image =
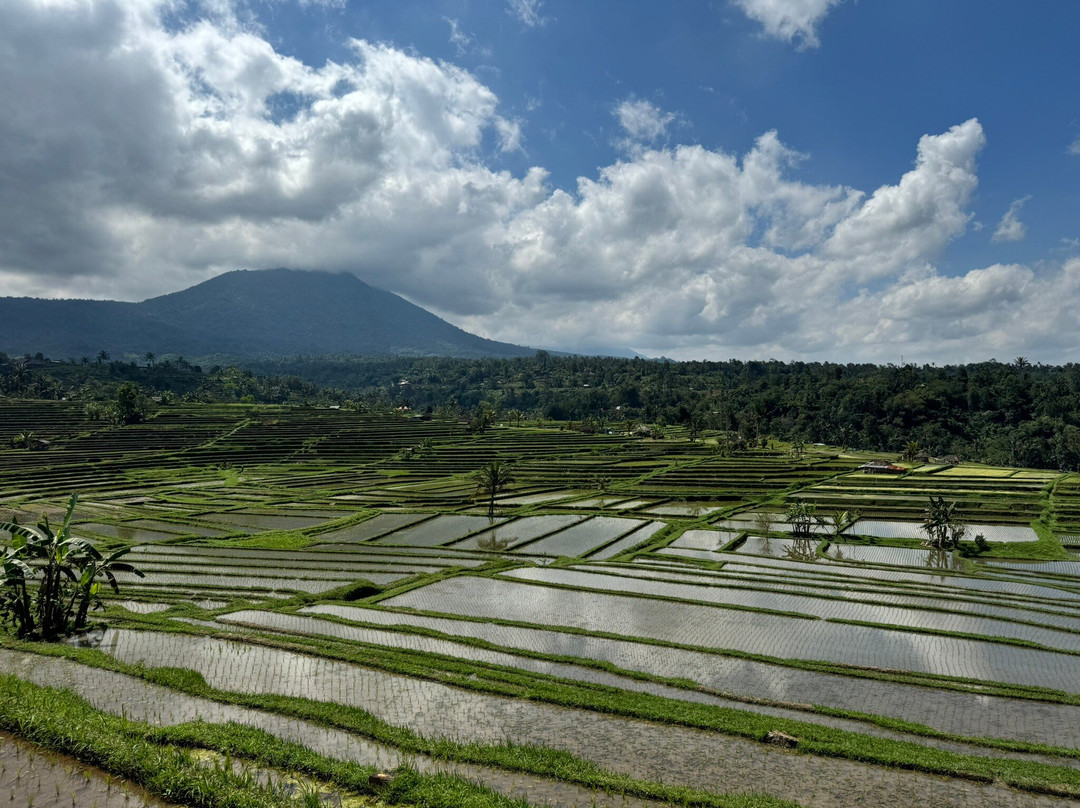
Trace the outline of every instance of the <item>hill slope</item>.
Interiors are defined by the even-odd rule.
[[[485,339],[464,331],[392,293],[372,287],[352,275],[277,269],[229,272],[185,290],[137,303],[105,301],[0,298],[0,351],[12,354],[41,351],[53,357],[93,356],[103,349],[114,355],[154,353],[245,358],[291,356],[300,354],[427,355],[463,357],[502,357],[532,355],[531,349]]]

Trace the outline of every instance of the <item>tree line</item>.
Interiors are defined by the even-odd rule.
[[[690,362],[602,357],[556,356],[540,351],[533,357],[506,359],[320,357],[250,363],[259,372],[292,374],[343,390],[372,407],[409,406],[413,411],[452,407],[467,414],[483,403],[502,415],[519,413],[530,419],[597,421],[610,426],[628,422],[685,426],[692,431],[723,430],[751,440],[764,436],[795,442],[820,443],[900,454],[912,450],[998,464],[1073,470],[1080,468],[1080,365],[1035,365],[1024,359],[944,366],[889,365],[758,361]]]
[[[819,443],[892,453],[947,455],[988,463],[1070,470],[1080,469],[1080,365],[1035,365],[1024,359],[944,366],[889,365],[755,361],[696,362],[554,355],[541,351],[530,357],[503,359],[460,359],[437,357],[301,357],[203,369],[179,359],[144,358],[143,363],[89,359],[65,362],[0,356],[0,395],[110,401],[123,381],[135,382],[149,395],[193,401],[278,403],[308,405],[336,404],[377,411],[401,409],[465,418],[480,412],[485,421],[547,420],[583,422],[600,427],[630,428],[639,424],[684,426],[691,435],[718,430],[751,442],[765,436],[798,444]]]

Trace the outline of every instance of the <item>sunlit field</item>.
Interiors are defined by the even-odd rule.
[[[53,439],[47,451],[0,450],[0,520],[58,519],[71,493],[80,493],[72,531],[104,549],[135,548],[126,557],[145,577],[122,571],[94,630],[58,646],[5,640],[0,652],[0,726],[35,743],[78,757],[151,806],[156,796],[187,805],[509,805],[520,798],[537,805],[867,806],[1063,806],[1080,803],[1080,557],[1069,554],[1080,533],[1080,475],[930,462],[888,475],[859,470],[873,455],[776,443],[732,452],[713,434],[641,438],[612,429],[586,435],[558,424],[496,424],[477,434],[456,422],[272,406],[175,405],[142,424],[116,429],[85,421],[74,404],[38,402],[0,405],[0,440],[31,427]],[[956,549],[929,549],[921,524],[931,494],[952,502],[967,531]],[[12,796],[53,788],[59,806],[98,783],[46,759],[38,786],[11,786]],[[510,472],[491,498],[478,489],[478,472],[496,460]],[[4,766],[21,771],[32,749],[3,738]],[[791,514],[800,502],[816,517],[802,532]],[[119,804],[110,784],[96,805]]]

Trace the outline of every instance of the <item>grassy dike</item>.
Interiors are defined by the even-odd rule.
[[[225,768],[201,766],[178,747],[159,744],[140,736],[137,725],[125,719],[97,711],[72,693],[30,684],[10,675],[0,675],[0,727],[41,747],[66,754],[138,784],[153,794],[197,808],[275,808],[293,803],[275,789],[259,786]]]
[[[376,769],[319,755],[298,744],[284,741],[261,730],[234,724],[188,723],[160,729],[97,710],[72,692],[40,686],[0,673],[0,727],[44,748],[64,753],[133,782],[166,799],[197,808],[274,808],[293,805],[297,802],[271,787],[260,786],[227,767],[205,767],[185,753],[185,749],[205,749],[283,771],[300,773],[355,793],[377,795],[367,779]],[[423,752],[440,759],[482,763],[520,771],[536,771],[569,782],[677,804],[722,808],[799,808],[793,803],[762,795],[716,795],[687,788],[644,782],[608,773],[593,764],[554,750],[519,746],[460,745],[449,741],[427,741],[406,729],[389,727],[363,711],[338,705],[277,697],[255,697],[212,690],[191,670],[143,669],[143,679],[227,703],[252,706],[351,730],[369,737],[396,739],[404,751]],[[414,805],[423,808],[525,808],[525,801],[511,799],[457,777],[444,774],[422,774],[407,765],[399,769],[393,784],[376,792],[381,802],[393,805]]]
[[[680,701],[653,695],[446,660],[434,667],[426,655],[385,655],[402,657],[396,672],[430,679],[474,690],[665,723],[673,723],[762,742],[770,730],[780,730],[799,738],[799,752],[985,782],[997,781],[1019,789],[1061,796],[1080,797],[1080,770],[1040,762],[967,755],[734,709]],[[277,713],[352,732],[412,753],[552,777],[587,787],[678,803],[727,807],[726,798],[682,788],[640,781],[604,771],[592,763],[558,751],[536,747],[460,743],[444,739],[428,739],[408,729],[387,724],[362,709],[300,698],[226,691],[210,687],[199,673],[184,669],[146,667],[122,663],[101,652],[60,646],[17,646],[20,651],[40,651],[132,675],[186,693],[224,703]],[[278,642],[271,640],[265,644],[324,657],[369,664],[367,648],[350,650],[330,641]],[[1075,757],[1075,751],[1015,743],[1016,750]]]

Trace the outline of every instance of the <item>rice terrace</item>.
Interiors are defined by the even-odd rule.
[[[6,446],[29,425],[52,442],[46,451],[0,450],[1,521],[60,523],[72,492],[79,494],[68,530],[103,553],[131,548],[114,574],[120,593],[103,588],[104,611],[90,614],[92,630],[56,645],[6,638],[0,651],[0,724],[8,731],[109,773],[137,804],[234,805],[542,805],[847,806],[1060,806],[1080,804],[1080,561],[1080,475],[858,453],[821,445],[727,446],[720,434],[671,429],[665,439],[607,429],[588,435],[559,423],[499,420],[478,431],[459,419],[314,407],[180,403],[160,407],[144,422],[116,428],[87,418],[81,403],[11,399],[0,402],[0,438]],[[48,761],[35,804],[85,805],[60,764]],[[948,505],[955,541],[928,547],[927,510],[936,498]],[[15,773],[29,754],[6,737],[2,765]],[[3,778],[14,802],[30,774]]]

